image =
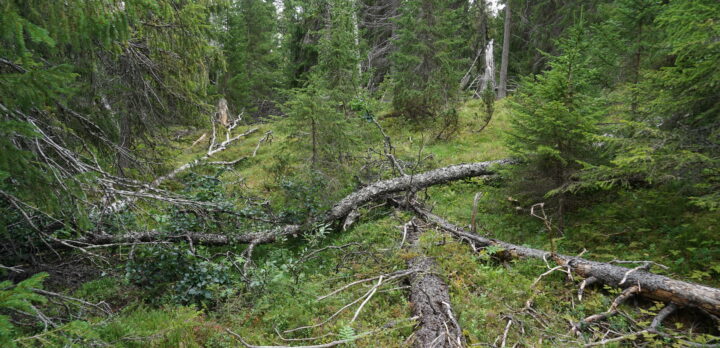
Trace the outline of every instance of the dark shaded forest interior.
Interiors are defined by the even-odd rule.
[[[720,347],[720,2],[716,0],[79,0],[0,0],[0,346],[5,347],[650,347]]]

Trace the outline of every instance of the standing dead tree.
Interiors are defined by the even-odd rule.
[[[479,88],[476,92],[476,96],[478,96],[478,90],[481,94],[487,88],[494,91],[496,83],[495,82],[495,74],[494,51],[494,40],[490,40],[485,50],[485,69],[483,74],[480,80]]]
[[[503,37],[503,44],[501,61],[500,78],[497,97],[500,99],[505,98],[507,94],[507,74],[509,62],[509,57],[511,34],[511,22],[512,20],[510,3],[508,0],[505,5],[505,13]]]

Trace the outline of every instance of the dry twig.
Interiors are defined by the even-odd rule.
[[[246,348],[316,348],[327,348],[349,343],[364,337],[376,334],[384,330],[392,328],[405,321],[413,321],[419,319],[417,317],[410,318],[392,322],[387,324],[380,328],[358,334],[351,338],[335,341],[328,343],[315,345],[295,346],[264,346],[252,345],[248,343],[238,334],[226,328],[225,330],[240,341]]]

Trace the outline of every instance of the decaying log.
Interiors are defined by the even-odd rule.
[[[503,249],[504,253],[512,257],[552,258],[559,265],[582,277],[595,279],[600,283],[616,288],[627,289],[635,286],[639,287],[637,294],[651,299],[675,304],[681,306],[693,306],[704,310],[714,315],[720,315],[720,289],[710,287],[694,283],[676,280],[665,276],[652,273],[645,270],[638,270],[630,273],[631,269],[607,263],[593,261],[577,257],[555,254],[542,250],[517,245],[493,239],[483,237],[469,232],[426,210],[415,204],[410,207],[418,216],[463,241],[471,243],[478,247],[495,245]]]
[[[396,178],[376,182],[350,194],[336,204],[317,222],[324,223],[333,223],[344,220],[352,211],[362,205],[375,200],[380,199],[389,194],[408,190],[412,188],[417,189],[461,179],[494,174],[492,166],[510,163],[509,159],[456,165],[441,168],[414,175],[408,175]],[[194,243],[209,245],[245,244],[264,244],[274,242],[279,238],[298,235],[304,232],[302,225],[290,224],[268,230],[232,236],[217,234],[186,233],[172,238],[190,238]],[[136,241],[143,242],[149,242],[169,239],[168,237],[154,231],[118,235],[102,234],[89,237],[79,241],[83,243],[102,244],[123,243]]]
[[[420,252],[419,238],[422,231],[418,224],[411,221],[406,229],[408,248],[420,254],[407,261],[408,268],[417,271],[410,275],[410,301],[412,305],[413,315],[419,317],[419,323],[413,335],[414,342],[413,346],[420,348],[431,347],[443,348],[462,347],[466,344],[461,329],[451,309],[448,286],[435,272],[438,268],[434,260],[426,256]]]

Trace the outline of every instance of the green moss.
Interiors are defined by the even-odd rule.
[[[350,230],[333,232],[321,237],[291,239],[286,242],[256,248],[253,259],[257,262],[246,289],[207,314],[187,307],[149,308],[132,304],[108,323],[93,322],[93,333],[120,346],[183,346],[232,347],[238,343],[223,330],[228,327],[252,344],[286,344],[275,332],[323,322],[340,308],[365,294],[375,282],[359,284],[320,302],[316,298],[351,282],[406,268],[405,261],[417,254],[397,249],[402,233],[399,227],[412,217],[384,206],[360,208],[361,217]],[[494,259],[491,251],[476,253],[467,246],[431,229],[420,238],[424,252],[437,260],[441,275],[450,287],[452,303],[470,344],[491,343],[503,334],[509,317],[514,319],[508,334],[508,342],[541,347],[580,345],[598,333],[591,331],[579,338],[568,336],[569,323],[606,310],[616,293],[610,289],[588,289],[582,301],[576,300],[577,282],[565,282],[565,273],[555,272],[531,287],[536,278],[548,269],[541,260],[515,260],[504,263]],[[587,248],[586,257],[601,260],[614,258],[653,260],[670,265],[673,275],[710,283],[720,279],[720,267],[702,268],[702,264],[718,265],[717,216],[693,208],[672,190],[649,189],[581,197],[583,204],[568,212],[565,236],[557,242],[561,252],[574,255]],[[259,125],[260,131],[228,148],[216,160],[230,160],[251,155],[265,131],[273,130],[273,142],[262,144],[256,155],[221,174],[230,197],[258,196],[272,202],[276,211],[303,213],[302,196],[316,195],[312,192],[290,192],[281,182],[289,180],[301,185],[310,178],[303,170],[306,159],[285,144],[287,127],[282,119]],[[398,159],[415,162],[422,146],[420,170],[458,163],[499,159],[509,156],[502,139],[509,126],[505,101],[497,102],[495,115],[487,128],[477,133],[484,107],[475,99],[459,108],[460,131],[448,141],[432,139],[433,131],[409,127],[404,120],[394,117],[379,117],[379,121],[392,138]],[[482,192],[477,215],[478,233],[511,242],[549,250],[550,241],[542,223],[508,200],[509,191],[502,178],[492,180],[477,178],[432,187],[419,194],[438,214],[459,225],[469,226],[475,193]],[[411,316],[411,306],[402,282],[384,285],[367,304],[355,322],[349,323],[358,305],[353,305],[325,325],[283,335],[292,338],[326,336],[310,343],[325,343],[352,332],[358,333],[375,329],[389,322]],[[199,131],[182,138],[168,150],[168,170],[204,154],[207,144],[189,145],[204,133]],[[354,347],[400,347],[412,333],[412,322],[354,342]],[[121,281],[110,278],[87,283],[74,295],[96,301],[113,299],[113,293],[128,292]],[[324,205],[355,189],[349,180],[323,197]],[[627,319],[617,318],[609,323],[615,331],[628,332],[632,329]],[[319,257],[299,262],[308,252],[329,246],[346,246],[320,252]],[[652,315],[623,307],[631,318],[646,321]],[[527,300],[533,299],[533,311],[522,311]],[[180,180],[166,184],[167,188],[181,187]],[[124,304],[136,301],[132,295],[124,295]],[[197,172],[211,174],[210,168],[196,168]]]

